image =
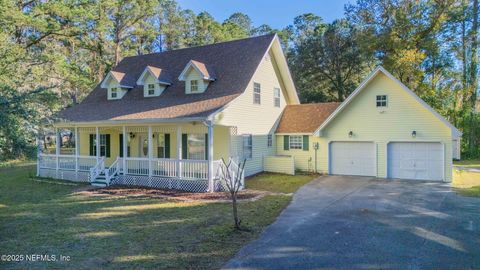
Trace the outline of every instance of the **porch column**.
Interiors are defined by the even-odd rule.
[[[61,143],[61,138],[60,131],[57,127],[56,130],[56,162],[56,169],[58,173],[59,167],[59,159]]]
[[[75,138],[75,172],[78,172],[79,166],[78,162],[79,150],[79,144],[78,131],[78,127],[75,126],[74,134]]]
[[[127,142],[128,138],[127,137],[126,126],[124,126],[122,127],[123,135],[123,146],[122,144],[123,150],[123,160],[122,158],[123,166],[123,175],[125,175],[127,171],[126,165],[127,165],[126,159],[128,155],[127,150]]]
[[[100,139],[99,128],[97,125],[96,130],[96,160],[98,164],[100,157]]]
[[[213,169],[213,135],[214,137],[213,130],[213,125],[212,121],[208,121],[207,126],[208,124],[208,154],[207,152],[208,158],[208,186],[209,192],[214,192],[214,188]]]
[[[152,163],[153,151],[153,147],[152,142],[153,144],[152,136],[153,138],[152,127],[150,126],[148,126],[148,162],[149,175],[151,178],[152,174]]]
[[[181,126],[177,126],[177,166],[177,174],[178,178],[182,178],[182,170],[181,166],[182,152],[182,131]]]

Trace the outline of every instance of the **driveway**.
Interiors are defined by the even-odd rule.
[[[317,269],[321,268],[336,269],[480,269],[480,198],[463,197],[456,194],[447,184],[435,182],[392,180],[380,180],[372,178],[336,176],[323,176],[302,187],[294,196],[292,202],[282,213],[275,222],[264,231],[260,238],[243,247],[236,256],[225,265],[224,269]]]

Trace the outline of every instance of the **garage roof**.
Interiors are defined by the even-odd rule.
[[[332,102],[328,103],[315,103],[292,105],[287,105],[284,110],[278,126],[276,132],[277,133],[313,133],[335,110],[341,103],[337,102]]]

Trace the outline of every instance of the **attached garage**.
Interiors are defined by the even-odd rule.
[[[393,142],[388,144],[387,151],[388,158],[387,162],[388,178],[410,179],[419,180],[435,180],[440,181],[444,179],[444,148],[441,142]]]
[[[376,176],[376,157],[375,144],[372,142],[330,142],[330,174],[345,175],[370,176]]]

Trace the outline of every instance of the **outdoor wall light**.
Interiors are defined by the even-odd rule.
[[[131,132],[129,134],[131,139],[135,138],[135,134]]]
[[[412,131],[411,135],[414,139],[415,138],[417,134],[415,130],[413,131]]]
[[[353,131],[349,131],[348,136],[351,138],[353,135]]]

